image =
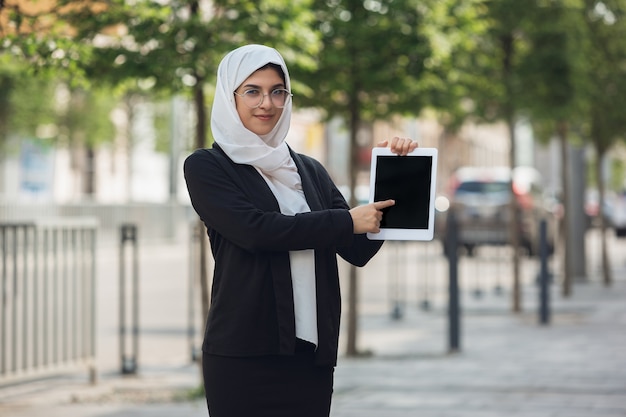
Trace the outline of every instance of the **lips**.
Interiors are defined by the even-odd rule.
[[[272,115],[256,115],[255,117],[263,121],[267,121],[271,120],[274,116]]]

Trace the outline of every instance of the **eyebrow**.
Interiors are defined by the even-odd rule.
[[[262,87],[258,85],[251,84],[247,84],[240,87],[241,88],[251,88],[262,89]],[[271,87],[272,89],[281,88],[281,87],[284,88],[286,87],[284,83],[278,83]]]

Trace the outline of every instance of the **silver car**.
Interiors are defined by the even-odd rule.
[[[610,221],[615,231],[616,236],[621,238],[626,236],[626,190],[620,194],[616,196],[611,208]]]
[[[457,170],[453,178],[451,194],[451,208],[454,212],[458,228],[458,245],[464,247],[469,256],[474,254],[475,247],[483,245],[505,245],[511,242],[511,198],[515,197],[520,211],[518,230],[521,245],[529,255],[538,255],[539,241],[539,221],[543,218],[549,218],[553,216],[544,203],[543,194],[539,182],[539,175],[533,168],[521,167],[515,170],[513,187],[511,187],[511,170],[505,167],[464,167]],[[553,227],[548,227],[548,249],[551,253],[553,246]],[[549,226],[553,226],[553,222],[549,222]]]

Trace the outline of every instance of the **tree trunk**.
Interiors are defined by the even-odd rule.
[[[515,123],[512,111],[507,117],[507,124],[509,129],[510,141],[510,153],[511,185],[510,216],[511,220],[510,225],[510,236],[512,251],[512,268],[513,280],[512,303],[512,311],[517,313],[522,311],[522,305],[520,269],[520,231],[519,227],[521,223],[520,212],[517,199],[514,190],[513,175],[516,164],[516,156]]]
[[[567,122],[563,121],[559,121],[557,125],[557,132],[561,147],[561,166],[562,188],[562,195],[561,197],[563,209],[563,216],[561,220],[560,234],[562,251],[562,270],[563,276],[562,285],[562,294],[565,298],[571,295],[571,264],[570,260],[571,252],[568,245],[569,231],[569,219],[571,212],[569,205],[569,199],[570,193],[569,186],[568,169],[569,165],[568,127]]]
[[[135,119],[135,108],[139,100],[137,96],[133,93],[125,95],[124,99],[127,121],[126,119],[125,143],[126,165],[126,172],[127,178],[125,182],[125,200],[127,204],[132,201],[132,183],[133,161],[132,154],[133,156],[133,147],[134,141],[133,126]]]
[[[597,154],[596,169],[596,174],[599,194],[598,205],[598,213],[600,224],[601,248],[602,269],[604,286],[610,286],[612,283],[612,272],[609,257],[607,243],[607,226],[603,208],[605,203],[606,186],[602,172],[602,164],[604,160],[605,152],[597,148],[596,149]]]
[[[200,247],[199,260],[200,264],[199,271],[199,275],[201,294],[201,312],[204,324],[208,314],[210,303],[210,290],[208,268],[208,243],[204,225],[201,219],[198,219],[198,227],[201,233],[199,233]],[[206,117],[205,100],[203,88],[203,78],[196,73],[196,78],[197,82],[194,88],[194,104],[196,112],[196,124],[195,147],[199,149],[206,147]]]
[[[96,188],[96,169],[95,152],[92,145],[85,145],[84,162],[84,169],[83,176],[84,180],[83,187],[83,193],[89,200],[93,200],[95,196]]]
[[[210,305],[210,289],[208,269],[208,238],[204,223],[198,217],[196,226],[198,231],[199,247],[199,280],[200,288],[202,329],[205,328]],[[204,90],[204,77],[194,70],[196,83],[193,89],[193,100],[196,113],[195,146],[196,149],[205,148],[207,144],[206,131],[206,114]],[[199,1],[192,1],[189,6],[192,18],[197,18],[199,13]],[[202,354],[197,358],[201,376],[203,368]]]
[[[520,245],[519,228],[521,222],[517,199],[514,192],[513,174],[516,163],[515,113],[513,82],[512,78],[514,49],[514,36],[509,33],[501,38],[501,44],[503,52],[503,60],[502,65],[503,75],[503,79],[506,90],[506,102],[504,106],[505,117],[509,133],[510,145],[509,165],[511,170],[511,187],[510,216],[511,220],[510,225],[510,242],[512,249],[512,272],[513,276],[512,309],[513,313],[522,311],[520,268],[520,258],[519,249]]]
[[[354,265],[350,265],[349,268],[347,327],[347,335],[346,356],[351,357],[358,355],[357,341],[358,321],[358,273],[357,269]],[[350,207],[354,207],[357,205],[356,190],[358,171],[358,148],[357,137],[360,120],[358,110],[358,105],[355,98],[351,100],[350,111],[350,150],[349,169]]]

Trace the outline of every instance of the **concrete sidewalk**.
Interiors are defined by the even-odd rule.
[[[550,326],[538,326],[536,312],[513,315],[496,314],[484,306],[466,305],[463,318],[462,349],[459,354],[449,355],[427,348],[417,338],[402,341],[403,348],[396,348],[388,355],[381,351],[372,359],[343,359],[337,369],[333,417],[414,417],[481,417],[502,416],[555,417],[626,416],[626,282],[621,281],[608,290],[595,284],[577,285],[573,297],[565,301],[557,298],[553,304],[553,316]],[[423,329],[426,324],[415,315],[402,326]],[[443,336],[432,332],[436,339]]]
[[[499,294],[491,290],[498,277],[496,272],[487,272],[481,282],[464,282],[462,294],[461,352],[448,354],[445,290],[446,282],[445,270],[431,269],[430,310],[421,309],[420,282],[396,282],[391,286],[385,277],[396,263],[399,255],[389,248],[363,270],[360,285],[359,347],[371,354],[356,358],[341,357],[336,370],[332,417],[481,417],[502,416],[555,417],[626,416],[626,257],[623,244],[614,256],[614,285],[606,289],[599,281],[596,270],[588,283],[576,284],[570,297],[563,299],[556,284],[551,287],[551,321],[549,325],[538,325],[537,302],[538,296],[531,272],[524,281],[523,313],[510,313],[510,292],[507,287]],[[0,416],[5,417],[196,417],[207,416],[204,400],[187,398],[200,384],[198,365],[190,364],[184,335],[185,308],[171,300],[185,300],[185,283],[179,281],[186,261],[183,248],[151,248],[143,267],[144,309],[139,375],[122,377],[117,369],[115,321],[103,306],[101,312],[99,381],[95,386],[88,385],[86,375],[74,375],[0,388]],[[110,309],[116,289],[102,280],[102,275],[116,268],[111,262],[102,261],[100,301]],[[389,298],[392,293],[400,296],[403,317],[394,319]],[[166,305],[164,299],[174,303],[169,313],[157,312]],[[482,288],[481,297],[476,296],[476,285]],[[487,266],[470,266],[488,271]]]

